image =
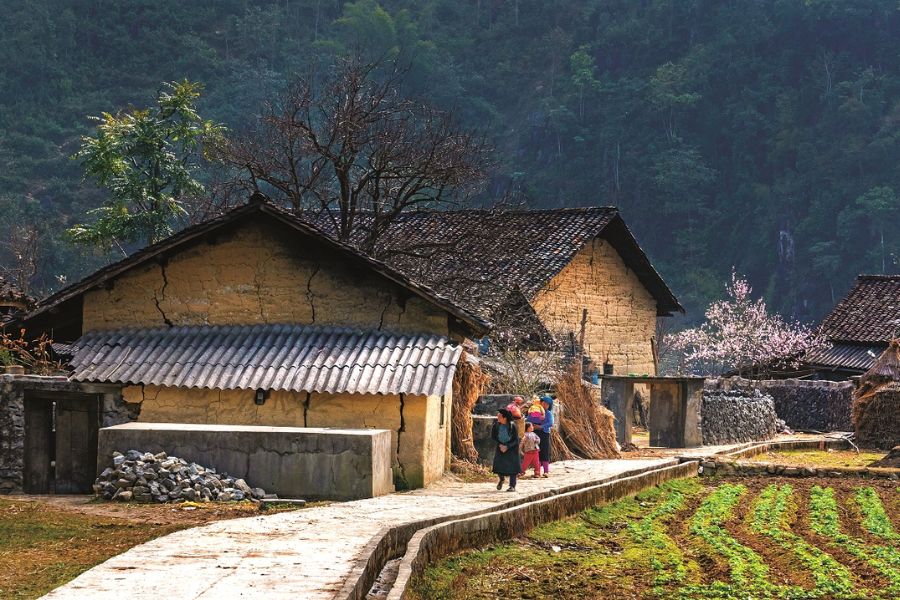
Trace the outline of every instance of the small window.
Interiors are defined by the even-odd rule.
[[[440,405],[439,427],[442,428],[445,426],[445,421],[446,397],[447,396],[443,395],[441,396]]]

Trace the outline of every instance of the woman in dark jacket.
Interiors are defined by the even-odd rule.
[[[500,477],[496,489],[501,490],[506,477],[509,476],[509,487],[507,491],[515,491],[517,477],[521,470],[521,459],[518,451],[519,441],[518,431],[509,411],[505,409],[498,410],[497,418],[492,428],[491,437],[498,444],[494,455],[492,471]]]

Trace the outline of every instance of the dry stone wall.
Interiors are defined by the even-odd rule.
[[[800,380],[796,379],[774,380],[750,380],[737,377],[710,380],[710,384],[725,390],[755,388],[773,397],[777,414],[792,430],[815,431],[852,431],[851,409],[854,386],[853,382],[837,382],[818,380]]]
[[[701,413],[701,425],[704,445],[715,445],[771,439],[779,431],[773,398],[757,390],[740,390],[704,389]]]
[[[123,399],[118,387],[70,382],[64,377],[56,377],[9,375],[0,375],[0,495],[22,490],[24,483],[25,407],[27,394],[34,393],[49,395],[56,393],[82,393],[97,394],[100,398],[100,410],[103,427],[129,422],[137,419],[140,409],[139,405],[127,403]]]

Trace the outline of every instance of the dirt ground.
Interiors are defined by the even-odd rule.
[[[19,600],[37,598],[95,565],[134,546],[174,531],[219,520],[252,516],[262,514],[258,505],[249,502],[196,504],[184,503],[174,505],[97,502],[90,496],[40,496],[14,495],[0,498],[0,598]],[[297,509],[291,505],[270,508],[267,512]]]
[[[128,521],[158,525],[171,525],[194,526],[220,520],[253,516],[262,514],[258,505],[251,502],[156,504],[120,503],[95,500],[94,496],[84,495],[11,495],[2,498],[14,502],[36,502],[54,510],[77,513],[94,517],[121,519]],[[268,508],[269,511],[296,510],[296,506]],[[312,505],[321,505],[325,503],[316,503]]]

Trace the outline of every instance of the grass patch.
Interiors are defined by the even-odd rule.
[[[817,468],[840,467],[862,468],[885,456],[885,452],[874,450],[862,450],[858,453],[853,450],[828,450],[806,449],[785,449],[771,451],[756,455],[749,459],[751,462],[776,464],[780,465]]]
[[[39,597],[95,565],[138,544],[182,528],[184,526],[143,524],[121,519],[98,517],[49,508],[43,503],[0,500],[0,597],[19,600]]]

